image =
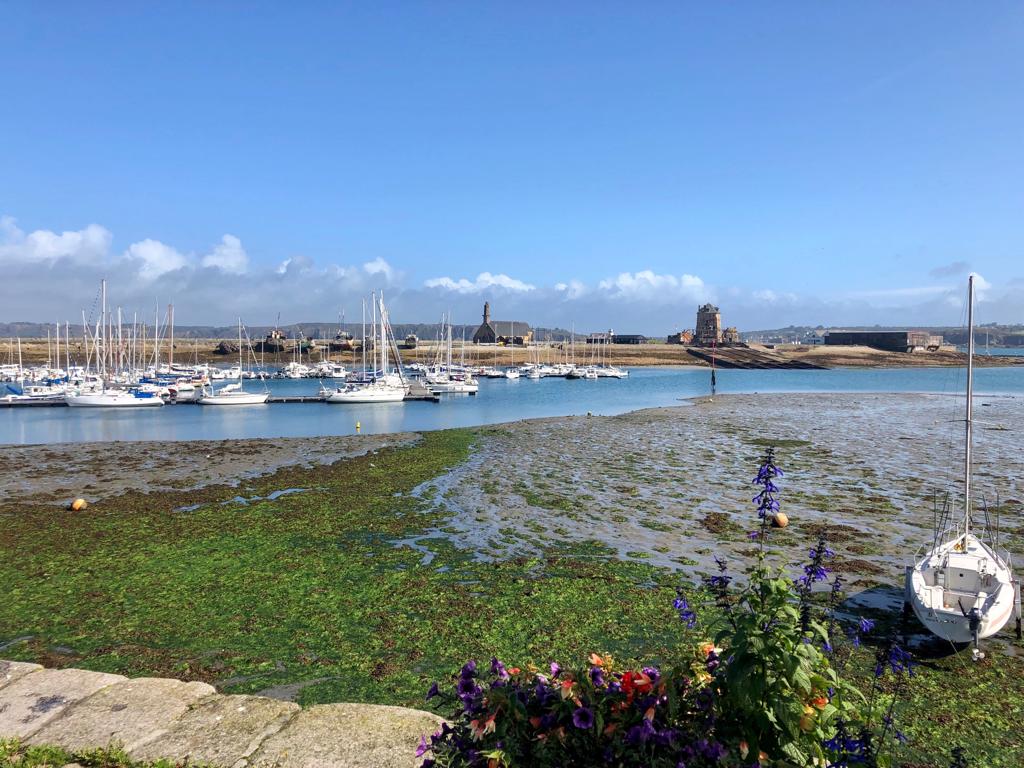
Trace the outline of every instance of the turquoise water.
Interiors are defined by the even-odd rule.
[[[354,434],[357,420],[363,434],[435,429],[505,422],[519,419],[592,413],[608,415],[649,407],[679,405],[681,400],[709,393],[709,370],[694,368],[632,368],[629,379],[569,380],[557,379],[481,380],[479,396],[448,396],[439,403],[417,402],[366,405],[282,404],[232,408],[180,405],[138,410],[49,408],[0,409],[0,443],[27,444],[90,441],[218,439],[256,437],[294,437]],[[922,392],[953,394],[963,393],[965,370],[946,368],[901,369],[763,370],[719,370],[718,393],[793,392]],[[1024,396],[1024,366],[977,369],[976,392]],[[276,380],[268,383],[275,394],[315,394],[320,384],[315,380]]]

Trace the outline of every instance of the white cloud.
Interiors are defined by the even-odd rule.
[[[762,289],[753,292],[752,296],[758,302],[768,304],[794,304],[799,301],[799,297],[795,294],[790,292],[780,293],[770,289]]]
[[[100,225],[90,224],[81,230],[58,233],[47,230],[36,230],[27,235],[18,227],[15,219],[7,215],[0,217],[0,256],[5,261],[44,263],[65,259],[84,264],[102,261],[108,254],[112,238],[111,233]]]
[[[146,282],[150,282],[165,274],[185,267],[188,263],[188,258],[172,247],[159,241],[148,239],[131,244],[124,254],[125,259],[141,261],[138,271],[138,276]]]
[[[570,300],[578,299],[584,296],[588,290],[585,284],[578,280],[573,279],[567,282],[560,282],[555,285],[555,290],[563,294],[563,298]]]
[[[366,273],[370,275],[382,275],[388,283],[393,282],[397,275],[396,271],[387,261],[379,257],[363,264],[363,268]]]
[[[201,266],[217,268],[226,273],[241,274],[247,272],[249,261],[248,256],[241,243],[240,239],[230,234],[225,234],[219,244],[215,246],[212,252],[203,257]]]
[[[987,292],[993,288],[992,284],[979,274],[975,272],[971,272],[974,278],[974,285],[977,297],[979,301],[985,300]]]
[[[489,289],[498,288],[513,292],[527,292],[535,290],[535,286],[503,274],[493,274],[489,272],[484,272],[479,274],[475,280],[471,281],[465,277],[455,280],[447,276],[425,280],[424,286],[428,288],[436,288],[465,294],[482,292]]]
[[[598,288],[609,293],[613,296],[625,299],[654,300],[674,300],[683,299],[700,302],[709,298],[711,293],[701,278],[690,274],[684,274],[680,276],[656,274],[651,270],[644,270],[635,273],[623,272],[615,277],[602,280],[598,283]]]

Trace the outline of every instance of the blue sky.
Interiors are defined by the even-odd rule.
[[[251,321],[330,319],[373,286],[388,290],[397,320],[432,320],[447,308],[475,319],[482,299],[532,322],[665,332],[687,326],[697,302],[714,299],[733,322],[748,328],[797,323],[956,323],[966,271],[984,276],[982,320],[1024,321],[1024,98],[1024,5],[1008,3],[456,3],[135,3],[0,3],[0,258],[11,269],[2,320],[75,318],[105,273],[113,295],[132,308],[174,299],[183,321],[230,323],[237,312]]]

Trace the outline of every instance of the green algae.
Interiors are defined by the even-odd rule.
[[[263,496],[280,488],[303,487],[309,491],[245,505],[220,505],[239,494],[239,488],[213,487],[186,493],[129,494],[92,505],[84,515],[7,501],[0,505],[5,525],[0,530],[0,581],[8,589],[0,605],[0,644],[27,637],[0,652],[3,657],[134,675],[166,675],[211,681],[225,692],[258,692],[274,686],[308,682],[297,694],[302,705],[342,700],[425,706],[422,695],[433,680],[449,677],[465,659],[498,656],[516,665],[579,662],[591,651],[610,652],[623,663],[677,661],[684,642],[699,637],[681,627],[670,605],[679,577],[647,564],[648,552],[629,551],[624,561],[600,542],[567,542],[564,528],[549,532],[564,539],[534,542],[534,555],[483,561],[430,532],[444,530],[450,517],[432,487],[417,488],[468,458],[475,444],[496,430],[454,430],[425,434],[419,443],[311,469],[288,468],[247,483],[245,496]],[[1018,727],[1024,691],[1024,659],[995,651],[981,664],[971,665],[962,654],[924,660],[916,675],[898,721],[911,740],[897,765],[943,765],[951,743],[960,740],[976,765],[1017,766],[1024,749]],[[826,531],[841,556],[874,552],[874,540],[857,552],[855,527],[832,524],[822,531],[798,523],[795,527],[808,540]],[[870,649],[858,651],[848,669],[868,688],[873,660]],[[504,528],[490,544],[498,555],[521,533]],[[741,528],[723,512],[712,518],[731,536]],[[863,568],[863,561],[839,559],[848,567]],[[201,505],[187,514],[173,511],[193,503]],[[673,561],[692,566],[695,562],[679,555]],[[413,538],[421,547],[395,544]]]

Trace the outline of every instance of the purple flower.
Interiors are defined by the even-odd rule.
[[[460,672],[460,678],[467,679],[474,677],[476,673],[476,662],[470,659],[462,668]]]
[[[509,675],[504,664],[495,657],[492,657],[491,664],[491,673],[499,677],[500,679],[505,680],[509,678]]]
[[[434,682],[431,686],[426,696],[426,700],[429,700],[439,695],[440,693],[438,683]]]
[[[874,628],[875,622],[869,619],[861,617],[859,621],[859,631],[864,634],[871,632]]]
[[[594,723],[594,716],[592,711],[586,707],[578,707],[573,713],[573,723],[577,729],[588,729],[592,727]]]
[[[556,662],[552,662],[550,665],[550,670],[552,678],[557,678],[561,670],[560,665]]]
[[[644,718],[641,723],[630,728],[626,733],[625,742],[630,745],[637,745],[646,743],[656,732],[650,721]]]
[[[421,757],[428,751],[432,748],[427,743],[425,736],[421,735],[420,741],[415,753],[415,757]]]
[[[590,674],[589,672],[591,681],[595,687],[603,687],[605,683],[603,670],[599,667],[591,667]]]
[[[696,613],[690,607],[685,597],[681,592],[677,592],[677,597],[673,602],[673,606],[678,612],[680,619],[687,627],[691,629],[695,627],[697,622]]]

